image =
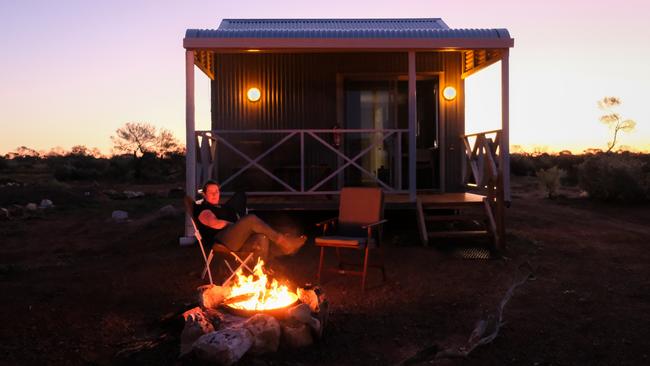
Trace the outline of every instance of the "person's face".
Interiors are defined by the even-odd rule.
[[[209,184],[206,188],[203,194],[207,202],[213,205],[215,205],[219,203],[220,195],[220,191],[218,186],[214,184]]]

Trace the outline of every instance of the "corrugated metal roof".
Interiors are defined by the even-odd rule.
[[[409,19],[224,19],[218,29],[187,29],[186,34],[186,39],[197,38],[375,38],[379,39],[402,38],[431,38],[435,39],[456,38],[481,39],[509,39],[510,35],[506,29],[450,29],[441,18],[411,18]]]

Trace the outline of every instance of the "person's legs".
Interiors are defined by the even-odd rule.
[[[275,243],[287,254],[291,254],[304,244],[305,237],[291,238],[279,233],[273,229],[255,215],[247,215],[217,234],[217,239],[224,244],[230,249],[234,251],[239,251],[251,235],[256,234],[262,234],[268,237],[271,241]]]

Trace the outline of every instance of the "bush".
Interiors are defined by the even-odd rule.
[[[511,174],[518,176],[527,176],[535,174],[535,164],[533,156],[522,154],[511,154],[510,159],[510,168]]]
[[[579,166],[579,185],[583,189],[593,198],[609,201],[623,201],[628,202],[648,199],[650,196],[650,174],[648,171],[648,163],[643,161],[644,159],[638,157],[631,154],[607,154],[603,153],[589,157]]]
[[[560,186],[560,181],[566,174],[565,170],[560,169],[556,166],[545,170],[541,169],[536,172],[536,176],[537,176],[543,189],[545,189],[549,198],[552,199],[555,197]]]

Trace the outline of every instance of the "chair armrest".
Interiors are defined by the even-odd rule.
[[[322,221],[318,223],[316,223],[316,226],[319,227],[327,224],[334,223],[339,219],[337,217],[333,217],[335,218],[332,218]]]
[[[378,225],[382,224],[388,221],[387,219],[382,219],[382,220],[365,225],[362,226],[363,229],[370,228],[371,228]]]
[[[333,226],[337,223],[338,219],[336,216],[335,218],[331,218],[320,222],[315,225],[318,227],[322,227],[323,229],[323,235],[325,235],[328,230],[329,226]]]

